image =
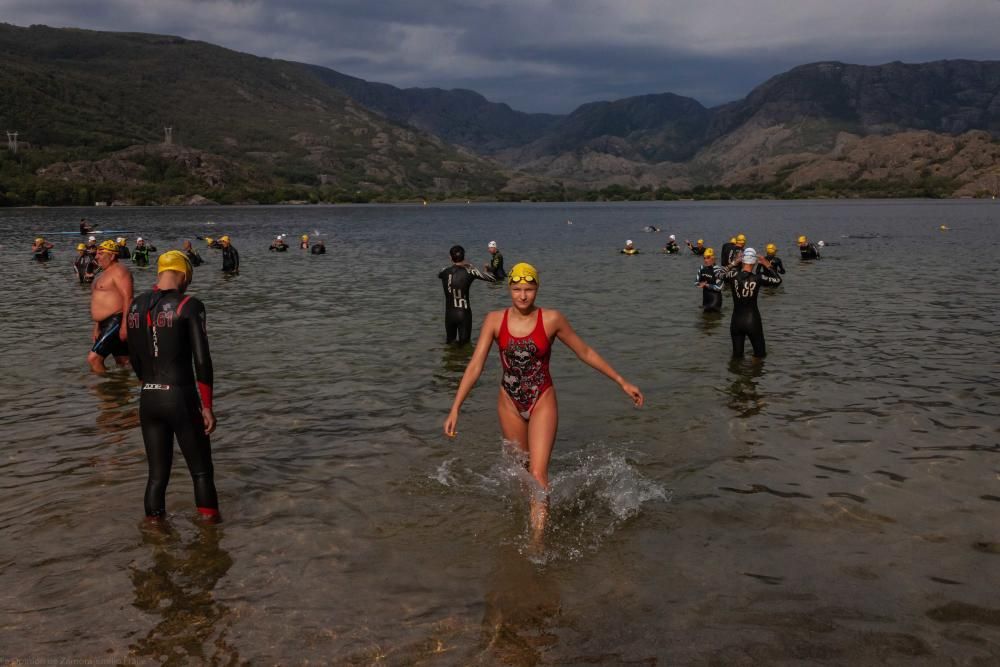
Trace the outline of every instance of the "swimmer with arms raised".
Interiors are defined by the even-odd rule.
[[[540,284],[537,270],[529,264],[519,263],[513,267],[508,278],[513,307],[487,314],[473,355],[464,374],[444,426],[447,437],[455,437],[460,408],[482,373],[487,356],[494,339],[499,349],[504,374],[496,406],[503,437],[528,455],[528,471],[544,492],[549,488],[548,468],[558,424],[558,408],[549,370],[549,361],[553,342],[557,337],[583,361],[615,381],[639,408],[643,405],[644,398],[639,388],[629,383],[579,337],[562,314],[555,310],[544,310],[534,304]],[[531,526],[536,538],[543,533],[547,509],[546,501],[532,499]]]

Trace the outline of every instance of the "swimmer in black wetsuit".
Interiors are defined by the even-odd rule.
[[[780,258],[776,256],[777,248],[775,244],[771,243],[766,245],[766,253],[765,257],[771,265],[771,269],[776,273],[780,275],[785,275],[786,271]],[[758,263],[756,267],[756,273],[760,274],[765,270],[762,264]]]
[[[190,241],[185,240],[182,245],[182,249],[194,268],[203,264],[204,261],[198,252],[193,247]]]
[[[488,250],[491,255],[490,263],[484,266],[486,270],[495,280],[499,281],[506,278],[506,273],[504,267],[504,260],[503,255],[499,252],[496,240],[488,242]]]
[[[704,246],[704,239],[698,239],[696,245],[692,245],[689,240],[684,241],[693,254],[698,255],[702,255],[706,252],[706,248]]]
[[[767,356],[760,314],[756,304],[761,285],[777,286],[781,284],[782,279],[770,270],[770,262],[763,258],[759,259],[765,270],[759,274],[754,272],[754,265],[759,261],[756,252],[753,248],[748,248],[743,252],[741,260],[742,266],[728,269],[725,275],[726,279],[731,281],[734,307],[730,328],[733,346],[733,357],[742,357],[746,337],[750,338],[755,359]]]
[[[129,308],[127,322],[130,360],[138,378],[143,384],[140,396],[140,421],[149,469],[144,504],[147,519],[160,519],[166,515],[165,495],[170,476],[175,435],[193,480],[196,505],[199,513],[208,520],[219,520],[219,515],[209,435],[215,428],[216,420],[212,409],[213,369],[207,338],[205,308],[199,299],[183,295],[194,273],[190,263],[182,251],[169,251],[159,257],[157,287],[134,298]]]
[[[156,247],[151,245],[146,244],[142,237],[138,237],[136,240],[136,245],[132,254],[132,262],[137,266],[144,267],[149,265],[149,254],[156,251]]]
[[[800,254],[802,260],[806,260],[821,259],[818,249],[815,244],[809,242],[806,236],[800,236],[798,239]]]
[[[317,240],[310,249],[310,253],[314,255],[322,254],[326,254],[325,244],[323,240]]]
[[[703,253],[703,265],[698,272],[696,286],[702,289],[703,295],[703,312],[720,312],[723,304],[722,293],[726,269],[715,265],[714,249],[706,248]]]
[[[280,234],[272,242],[269,247],[269,251],[273,251],[284,252],[288,250],[289,246],[285,242]]]
[[[438,276],[444,289],[446,310],[445,314],[446,342],[462,345],[471,342],[472,317],[469,296],[469,290],[473,281],[477,279],[489,282],[497,282],[491,275],[482,273],[470,264],[465,262],[465,252],[463,246],[455,245],[449,251],[453,264],[439,272]]]
[[[89,224],[85,218],[81,218],[80,223],[80,235],[87,235],[94,231],[95,228]]]
[[[80,284],[92,283],[99,269],[95,258],[86,252],[86,245],[80,242],[77,246],[78,256],[74,263],[74,267],[78,276]]]
[[[664,254],[676,254],[680,252],[680,248],[676,241],[676,235],[670,235],[668,241],[665,246],[663,250]]]
[[[34,240],[32,247],[33,258],[37,261],[48,261],[51,257],[49,251],[54,247],[52,243],[47,242],[44,238],[39,237]]]
[[[123,237],[118,237],[116,240],[118,247],[118,257],[120,260],[125,259],[131,259],[131,252],[127,246],[127,240]]]
[[[223,261],[222,269],[223,273],[238,274],[240,265],[239,254],[235,248],[231,245],[229,235],[225,235],[220,238],[218,243],[222,250]]]

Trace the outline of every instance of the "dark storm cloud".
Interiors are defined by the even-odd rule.
[[[793,66],[822,59],[870,64],[894,60],[921,61],[944,58],[997,59],[1000,55],[1000,3],[996,0],[837,0],[748,0],[740,4],[725,0],[453,0],[416,2],[405,0],[0,0],[0,16],[7,22],[176,34],[256,54],[324,65],[355,76],[396,85],[469,88],[523,110],[566,112],[583,102],[665,91],[691,96],[709,106],[742,97],[756,84]]]

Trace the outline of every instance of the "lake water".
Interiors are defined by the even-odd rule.
[[[1000,204],[992,202],[854,201],[565,205],[469,205],[174,209],[0,210],[5,297],[1,302],[0,662],[83,659],[113,663],[492,665],[996,664],[1000,659],[1000,400],[998,281]],[[212,441],[224,523],[208,528],[195,521],[190,479],[179,455],[168,495],[169,531],[145,530],[141,513],[146,467],[137,414],[137,387],[129,370],[92,377],[85,362],[89,341],[88,295],[71,270],[76,235],[57,237],[53,262],[30,262],[28,248],[37,231],[74,230],[83,214],[103,228],[126,229],[164,250],[199,235],[229,234],[242,256],[241,276],[225,279],[218,254],[196,241],[207,261],[190,290],[207,305],[219,427]],[[463,411],[455,442],[440,433],[470,351],[445,347],[440,271],[454,242],[481,266],[495,238],[509,266],[527,260],[542,271],[541,306],[561,309],[584,339],[647,395],[647,406],[637,411],[614,385],[557,344],[552,366],[562,417],[552,467],[552,511],[544,545],[531,545],[517,464],[503,454],[495,410],[499,363],[495,352]],[[656,254],[669,233],[715,246],[740,231],[759,249],[773,240],[788,269],[784,285],[760,298],[769,355],[764,364],[730,363],[729,296],[721,317],[705,317],[694,281],[698,258]],[[265,250],[273,235],[318,232],[328,241],[325,257]],[[478,282],[471,290],[476,331],[485,312],[509,304],[505,289]],[[830,242],[819,262],[799,262],[793,241],[800,234]],[[627,258],[616,253],[628,237],[646,254]],[[138,289],[153,284],[154,271],[134,270]]]

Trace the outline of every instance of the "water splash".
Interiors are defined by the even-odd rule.
[[[604,541],[626,523],[640,514],[643,506],[652,501],[669,502],[672,494],[666,487],[643,476],[634,462],[629,457],[632,452],[619,446],[596,443],[579,450],[553,456],[550,490],[543,490],[527,469],[528,456],[514,444],[504,441],[501,453],[486,472],[456,466],[458,457],[443,461],[429,478],[452,490],[495,499],[511,508],[521,528],[512,539],[516,548],[534,563],[542,565],[558,560],[573,560],[598,549]],[[529,506],[531,502],[548,502],[547,520],[544,534],[539,537],[529,526]]]

